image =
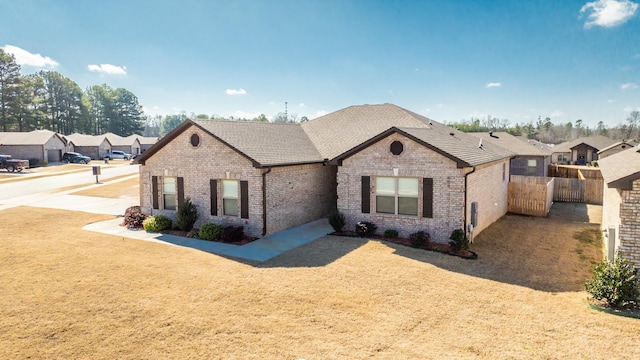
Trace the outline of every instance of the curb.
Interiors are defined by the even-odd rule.
[[[624,311],[608,308],[603,307],[595,305],[587,301],[587,303],[591,309],[600,312],[612,315],[625,317],[629,318],[640,319],[640,314],[636,314],[630,313]]]

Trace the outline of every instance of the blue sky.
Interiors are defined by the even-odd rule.
[[[84,88],[97,84],[126,88],[137,95],[147,114],[173,114],[181,111],[250,118],[264,112],[269,118],[284,110],[287,101],[289,113],[311,118],[352,105],[390,102],[444,123],[489,115],[524,123],[549,116],[555,124],[581,119],[592,128],[601,120],[610,127],[623,122],[631,110],[640,110],[640,10],[637,0],[559,1],[534,0],[476,1],[387,1],[315,0],[234,1],[190,0],[172,1],[0,0],[0,48],[15,54],[24,74],[44,69],[58,71]]]

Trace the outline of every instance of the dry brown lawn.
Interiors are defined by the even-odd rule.
[[[101,215],[23,207],[0,211],[0,358],[167,359],[203,358],[208,359],[436,359],[449,358],[526,359],[640,359],[640,320],[612,316],[588,309],[581,283],[589,274],[589,265],[601,255],[591,236],[598,225],[583,222],[587,207],[563,208],[561,212],[581,211],[573,219],[553,220],[508,215],[478,237],[472,247],[480,256],[473,261],[377,241],[327,236],[264,263],[243,262],[190,249],[82,231],[82,225],[109,218]]]
[[[128,174],[110,178],[105,181],[109,182],[105,184],[99,184],[96,186],[91,188],[70,193],[70,194],[75,195],[112,198],[116,198],[136,196],[139,194],[139,179],[137,176],[131,179],[115,182],[112,181],[132,176]],[[88,184],[77,185],[56,189],[56,192],[63,192],[95,185],[90,183]]]

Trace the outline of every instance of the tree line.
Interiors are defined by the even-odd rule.
[[[556,144],[578,138],[599,135],[606,136],[615,140],[640,140],[640,111],[634,110],[627,117],[623,122],[613,127],[608,127],[600,120],[594,129],[584,125],[583,121],[579,119],[574,122],[570,122],[554,124],[548,116],[543,120],[540,116],[535,123],[531,122],[523,124],[518,123],[511,125],[509,119],[499,119],[488,115],[485,119],[475,118],[446,124],[464,132],[478,132],[501,131],[509,133],[515,136],[525,136],[530,139],[535,139],[545,143]]]
[[[141,133],[145,127],[145,117],[137,98],[133,93],[123,88],[114,89],[105,84],[91,86],[83,91],[77,83],[55,71],[40,71],[34,74],[20,75],[21,66],[17,64],[14,56],[0,49],[0,131],[6,132],[11,131],[24,132],[41,129],[45,129],[66,135],[77,132],[92,135],[98,135],[110,132],[123,136]]]

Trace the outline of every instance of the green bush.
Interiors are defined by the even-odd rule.
[[[340,213],[339,211],[335,211],[328,216],[328,220],[335,232],[341,232],[346,223],[344,214]]]
[[[468,250],[469,248],[469,242],[465,232],[461,229],[457,229],[452,232],[449,243],[453,251]]]
[[[594,299],[606,301],[609,306],[616,308],[638,302],[640,293],[636,269],[624,259],[617,255],[613,263],[605,260],[593,268],[593,279],[585,281],[585,289]]]
[[[33,158],[29,159],[29,167],[31,168],[35,168],[40,166],[40,160],[36,158]]]
[[[377,227],[374,223],[365,221],[363,222],[358,222],[356,225],[355,231],[358,236],[363,237],[369,237],[373,235],[377,229]]]
[[[127,208],[125,212],[124,217],[123,226],[127,228],[131,228],[136,229],[143,227],[143,222],[146,218],[146,215],[142,211],[140,206],[132,206]]]
[[[387,238],[396,238],[398,237],[398,233],[397,231],[392,229],[389,229],[384,231],[384,237]]]
[[[150,216],[146,218],[143,222],[143,226],[146,231],[157,232],[172,228],[172,220],[164,215],[157,215],[155,216]]]
[[[198,218],[198,211],[196,205],[192,203],[189,197],[188,197],[178,206],[176,216],[176,224],[179,229],[186,231],[191,231]]]
[[[212,223],[208,223],[201,226],[198,234],[200,239],[208,240],[212,241],[220,238],[223,230],[223,226],[218,224]]]
[[[420,231],[410,234],[409,239],[412,247],[414,247],[418,248],[423,246],[429,243],[430,239],[430,234],[427,232],[423,231]]]

